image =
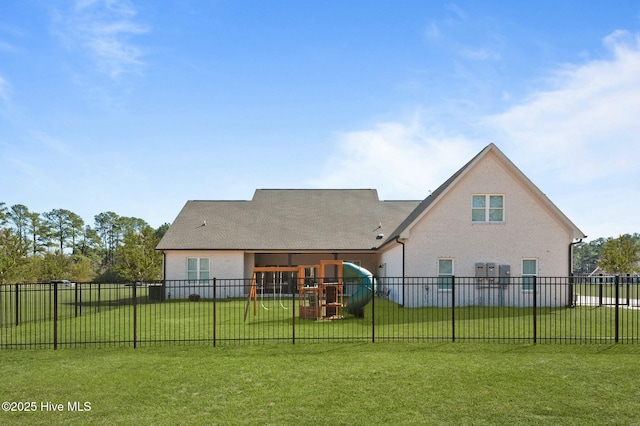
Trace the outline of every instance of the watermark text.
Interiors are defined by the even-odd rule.
[[[51,401],[6,401],[1,404],[3,412],[83,412],[91,411],[93,405],[88,401],[67,401],[63,402]]]

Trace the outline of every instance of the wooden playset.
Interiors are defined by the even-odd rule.
[[[319,265],[304,265],[285,267],[254,267],[249,293],[244,313],[245,322],[252,299],[254,315],[257,316],[258,294],[258,282],[264,283],[265,274],[270,273],[276,274],[280,273],[294,273],[299,297],[298,314],[301,319],[334,319],[343,318],[339,309],[343,307],[344,293],[342,272],[336,273],[331,282],[327,282],[326,267],[331,266],[343,267],[343,260],[321,260]]]

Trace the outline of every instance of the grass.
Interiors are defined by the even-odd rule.
[[[35,401],[38,408],[35,412],[0,412],[0,424],[150,424],[163,425],[186,424],[315,424],[326,423],[350,425],[392,424],[472,424],[476,425],[525,424],[575,425],[596,424],[635,424],[640,410],[638,347],[627,345],[513,345],[450,343],[324,343],[293,345],[252,345],[217,347],[169,347],[133,349],[75,349],[55,351],[0,351],[0,387],[3,401]],[[90,402],[90,412],[67,412],[68,401]],[[64,412],[48,412],[39,408],[47,401],[65,406]]]
[[[53,285],[47,284],[21,284],[17,293],[15,285],[9,286],[0,286],[0,326],[20,322],[49,320],[54,317],[54,296]],[[73,316],[78,312],[82,312],[83,308],[97,308],[99,304],[102,310],[115,308],[132,304],[133,287],[128,287],[121,284],[85,284],[75,287],[58,285],[58,314],[60,318]],[[142,301],[147,300],[149,292],[148,287],[136,287],[137,297]],[[16,305],[18,314],[16,319]]]
[[[615,299],[616,295],[616,287],[611,281],[610,277],[609,282],[599,283],[597,282],[598,278],[593,278],[594,283],[585,284],[583,283],[575,284],[574,292],[586,296],[597,297],[601,296],[604,298]],[[627,299],[640,299],[640,291],[637,283],[632,284],[628,284],[622,281],[618,288],[618,296],[620,299],[620,303],[626,303]]]
[[[298,311],[290,299],[266,299],[258,303],[255,316],[251,305],[245,321],[246,299],[218,299],[215,315],[215,344],[222,345],[243,341],[258,341],[277,340],[287,342],[297,341],[322,341],[331,340],[363,342],[378,341],[453,341],[454,329],[451,309],[434,307],[404,308],[384,298],[375,298],[375,316],[372,311],[374,303],[367,304],[363,319],[346,314],[344,319],[335,321],[294,320],[292,315]],[[134,338],[134,307],[125,293],[111,299],[105,298],[111,293],[103,291],[100,304],[86,292],[78,305],[73,300],[73,289],[60,296],[57,340],[59,347],[80,346],[132,346]],[[135,339],[139,347],[174,342],[188,342],[212,344],[214,340],[214,307],[210,300],[191,302],[183,300],[170,300],[160,303],[147,303],[145,298],[135,306],[136,314]],[[614,342],[616,337],[615,322],[615,309],[611,307],[582,306],[574,308],[539,307],[536,312],[536,337],[538,342]],[[533,309],[502,306],[468,306],[455,308],[455,341],[517,341],[525,343],[534,342]],[[42,312],[35,305],[29,309],[24,308],[22,322],[17,326],[7,319],[0,328],[0,344],[4,347],[53,347],[54,322],[48,319],[29,320],[29,312]],[[640,337],[640,310],[620,308],[618,312],[618,337],[620,341],[638,341]],[[375,317],[375,330],[371,325]]]

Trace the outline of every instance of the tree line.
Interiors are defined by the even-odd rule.
[[[640,272],[640,233],[622,235],[617,238],[599,238],[586,243],[577,244],[573,252],[574,272],[577,275],[617,275],[636,274]]]
[[[154,249],[170,225],[165,224],[156,229],[140,218],[120,216],[110,211],[95,215],[93,225],[86,224],[80,216],[69,210],[57,209],[42,213],[30,211],[26,205],[18,204],[8,207],[5,202],[0,202],[0,284],[23,282],[44,282],[56,279],[65,279],[76,282],[105,281],[148,281],[162,279],[162,255]]]

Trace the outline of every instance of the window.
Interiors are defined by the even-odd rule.
[[[472,222],[504,222],[504,195],[472,195]]]
[[[187,258],[187,280],[209,280],[209,258]]]
[[[537,275],[537,259],[523,259],[522,264],[522,290],[527,291],[533,291],[534,289],[535,276]]]
[[[454,269],[453,268],[453,259],[444,258],[438,260],[438,290],[452,290],[452,278]]]

